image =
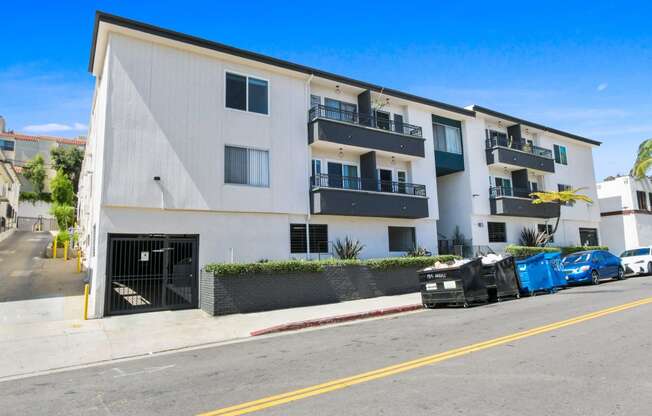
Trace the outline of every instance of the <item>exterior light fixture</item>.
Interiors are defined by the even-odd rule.
[[[343,158],[343,150],[340,146],[338,153],[338,155],[340,159]]]
[[[341,92],[340,86],[338,84],[337,86],[336,84],[335,89],[336,94],[340,94]]]

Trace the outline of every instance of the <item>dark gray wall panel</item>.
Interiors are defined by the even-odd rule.
[[[533,154],[501,147],[495,147],[497,148],[487,150],[487,164],[498,163],[498,162],[526,168],[534,169],[546,172],[555,173],[554,160],[538,156]]]
[[[312,214],[378,217],[415,219],[428,217],[428,199],[397,194],[389,194],[320,188],[311,192],[311,206]]]
[[[496,215],[522,217],[541,218],[553,218],[558,216],[560,212],[560,206],[557,204],[532,204],[531,199],[511,198],[503,198],[490,199],[491,214]]]

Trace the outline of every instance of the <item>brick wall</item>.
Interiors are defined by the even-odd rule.
[[[295,307],[316,305],[383,296],[394,295],[416,292],[420,290],[417,268],[404,268],[388,270],[376,270],[363,266],[347,266],[343,267],[327,267],[323,273],[304,273],[290,274],[227,276],[214,277],[212,273],[201,271],[200,286],[200,303],[201,309],[212,315],[222,315],[254,312]]]

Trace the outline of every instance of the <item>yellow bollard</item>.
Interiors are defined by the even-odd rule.
[[[85,284],[84,289],[84,304],[83,319],[86,320],[88,319],[88,304],[89,290],[90,286],[89,284]]]
[[[57,257],[57,240],[55,237],[53,244],[53,247],[52,256],[55,260]]]
[[[64,252],[63,256],[65,262],[66,261],[68,260],[68,253],[69,241],[65,241],[64,244]]]
[[[81,251],[79,248],[77,251],[77,272],[80,273],[82,272],[81,253]]]

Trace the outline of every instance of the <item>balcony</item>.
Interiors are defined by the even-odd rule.
[[[311,177],[311,213],[321,215],[337,215],[415,219],[428,217],[428,200],[426,193],[425,185],[421,185],[402,182],[382,181],[375,179],[322,174]]]
[[[492,187],[490,190],[490,206],[492,215],[538,218],[554,218],[560,215],[560,205],[554,203],[532,204],[533,199],[529,195],[531,191],[525,188],[516,188]]]
[[[340,110],[320,105],[309,109],[309,145],[320,141],[369,149],[416,157],[425,157],[425,153],[423,136],[421,127],[377,117],[372,115]]]
[[[505,138],[491,138],[486,140],[486,157],[488,165],[495,164],[502,164],[509,165],[551,173],[555,172],[554,158],[551,150],[535,146],[524,140],[515,140],[509,141]]]

